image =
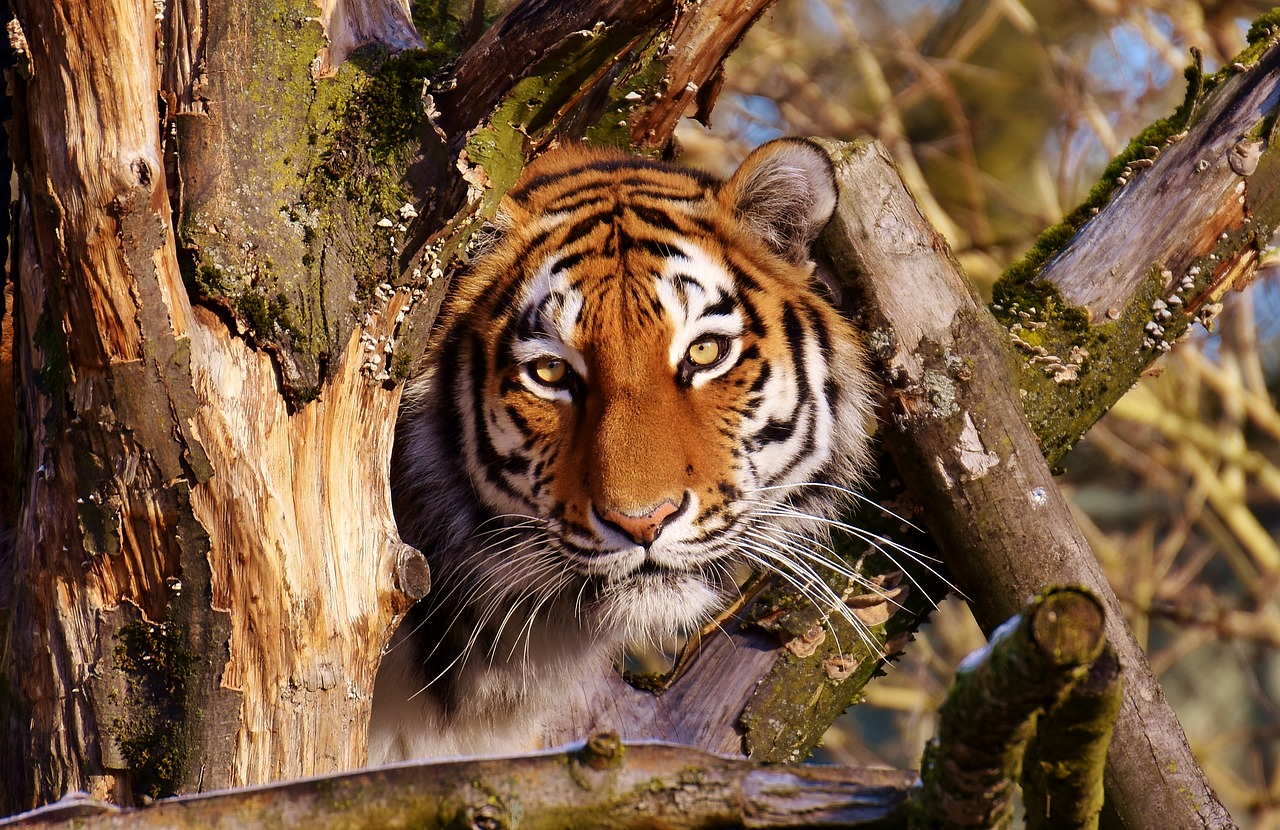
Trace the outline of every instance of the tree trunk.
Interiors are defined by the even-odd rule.
[[[1124,669],[1123,703],[1108,757],[1107,781],[1113,804],[1129,827],[1232,827],[1192,754],[1182,730],[1125,619],[1123,610],[1061,494],[1010,381],[1015,369],[1006,333],[977,301],[945,244],[919,212],[880,144],[833,148],[844,192],[826,239],[841,276],[859,275],[863,306],[888,390],[885,442],[914,497],[931,507],[920,518],[943,544],[950,570],[988,637],[1020,608],[1016,597],[1034,594],[1048,585],[1082,585],[1094,592],[1104,608],[1106,633]],[[851,195],[876,193],[868,200]]]
[[[192,144],[219,147],[222,166],[194,153],[199,167],[169,166],[157,108],[156,15],[150,4],[73,2],[17,4],[23,31],[42,36],[28,43],[28,70],[19,90],[15,154],[21,171],[18,247],[17,369],[27,456],[12,582],[16,585],[3,667],[7,684],[5,792],[13,805],[37,803],[76,788],[117,799],[246,784],[361,764],[370,693],[381,647],[398,616],[423,589],[421,556],[398,541],[385,480],[398,395],[367,372],[361,339],[390,337],[410,292],[399,291],[369,304],[366,324],[341,331],[319,399],[293,409],[280,378],[294,373],[282,353],[254,347],[227,312],[191,304],[183,278],[170,198],[173,175],[189,193],[228,199],[220,230],[249,257],[285,264],[291,256],[258,240],[292,239],[277,227],[280,195],[256,188],[268,178],[239,163],[277,161],[230,141],[197,134]],[[268,139],[266,121],[236,123],[253,99],[230,94],[235,78],[250,78],[264,89],[281,78],[308,83],[309,46],[273,46],[295,61],[290,69],[219,49],[270,41],[228,37],[253,15],[234,5],[190,28],[167,26],[169,47],[201,59],[215,104],[188,104],[185,117],[259,145]],[[298,7],[299,40],[318,47],[323,39]]]

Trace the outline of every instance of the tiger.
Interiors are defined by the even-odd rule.
[[[820,540],[868,469],[874,422],[873,382],[863,339],[815,273],[811,247],[837,207],[837,184],[829,155],[813,141],[786,138],[757,147],[728,179],[615,150],[567,144],[532,161],[500,204],[489,243],[451,287],[418,376],[404,390],[390,469],[394,511],[403,539],[426,554],[434,583],[388,646],[373,689],[370,762],[513,752],[537,748],[539,730],[579,677],[606,670],[628,644],[653,641],[704,625],[736,595],[744,566],[787,574],[794,585],[815,583],[803,541]]]

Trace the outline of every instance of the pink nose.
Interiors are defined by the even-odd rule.
[[[600,517],[607,523],[620,530],[638,544],[648,546],[656,539],[668,519],[678,512],[679,507],[667,499],[648,512],[638,515],[630,515],[611,507],[599,513]]]

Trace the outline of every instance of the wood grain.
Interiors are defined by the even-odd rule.
[[[1257,153],[1270,138],[1258,133],[1265,119],[1274,118],[1280,102],[1280,50],[1267,49],[1258,64],[1229,76],[1211,98],[1200,103],[1191,125],[1175,141],[1165,144],[1154,164],[1131,174],[1131,179],[1118,188],[1105,208],[1079,231],[1066,250],[1046,265],[1038,277],[1056,285],[1069,303],[1087,308],[1095,322],[1105,319],[1108,309],[1123,309],[1155,271],[1168,270],[1167,289],[1194,264],[1215,251],[1223,235],[1250,230],[1246,225],[1258,219],[1261,228],[1273,227],[1278,213],[1271,206],[1278,180],[1271,174],[1254,176],[1256,165],[1247,168],[1232,157],[1249,142],[1258,141]],[[1230,266],[1225,259],[1217,267],[1225,276]]]

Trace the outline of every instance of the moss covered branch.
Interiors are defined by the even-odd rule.
[[[1227,291],[1248,285],[1280,221],[1280,166],[1273,143],[1273,128],[1280,106],[1274,92],[1280,82],[1280,12],[1261,17],[1250,30],[1250,47],[1216,74],[1204,77],[1198,59],[1188,68],[1188,97],[1176,113],[1144,130],[1109,167],[1086,201],[1043,235],[1032,251],[1003,276],[994,288],[992,311],[1005,327],[1022,366],[1017,376],[1022,401],[1051,465],[1057,465],[1075,442],[1128,390],[1139,374],[1198,323],[1209,325],[1221,307],[1219,300]]]
[[[1071,688],[1066,698],[1039,718],[1036,734],[1028,746],[1022,762],[1023,798],[1029,830],[1096,830],[1104,802],[1104,766],[1122,698],[1121,668],[1114,650],[1108,643],[1089,668],[1088,674]]]
[[[1005,623],[992,637],[988,647],[966,658],[941,710],[938,737],[926,750],[922,771],[923,786],[911,826],[925,828],[1000,828],[1010,826],[1013,816],[1013,796],[1028,740],[1060,725],[1036,717],[1061,702],[1086,675],[1104,648],[1103,609],[1086,591],[1058,587],[1040,593],[1024,612]],[[1093,765],[1076,768],[1072,779],[1079,789],[1101,788],[1102,756]]]

